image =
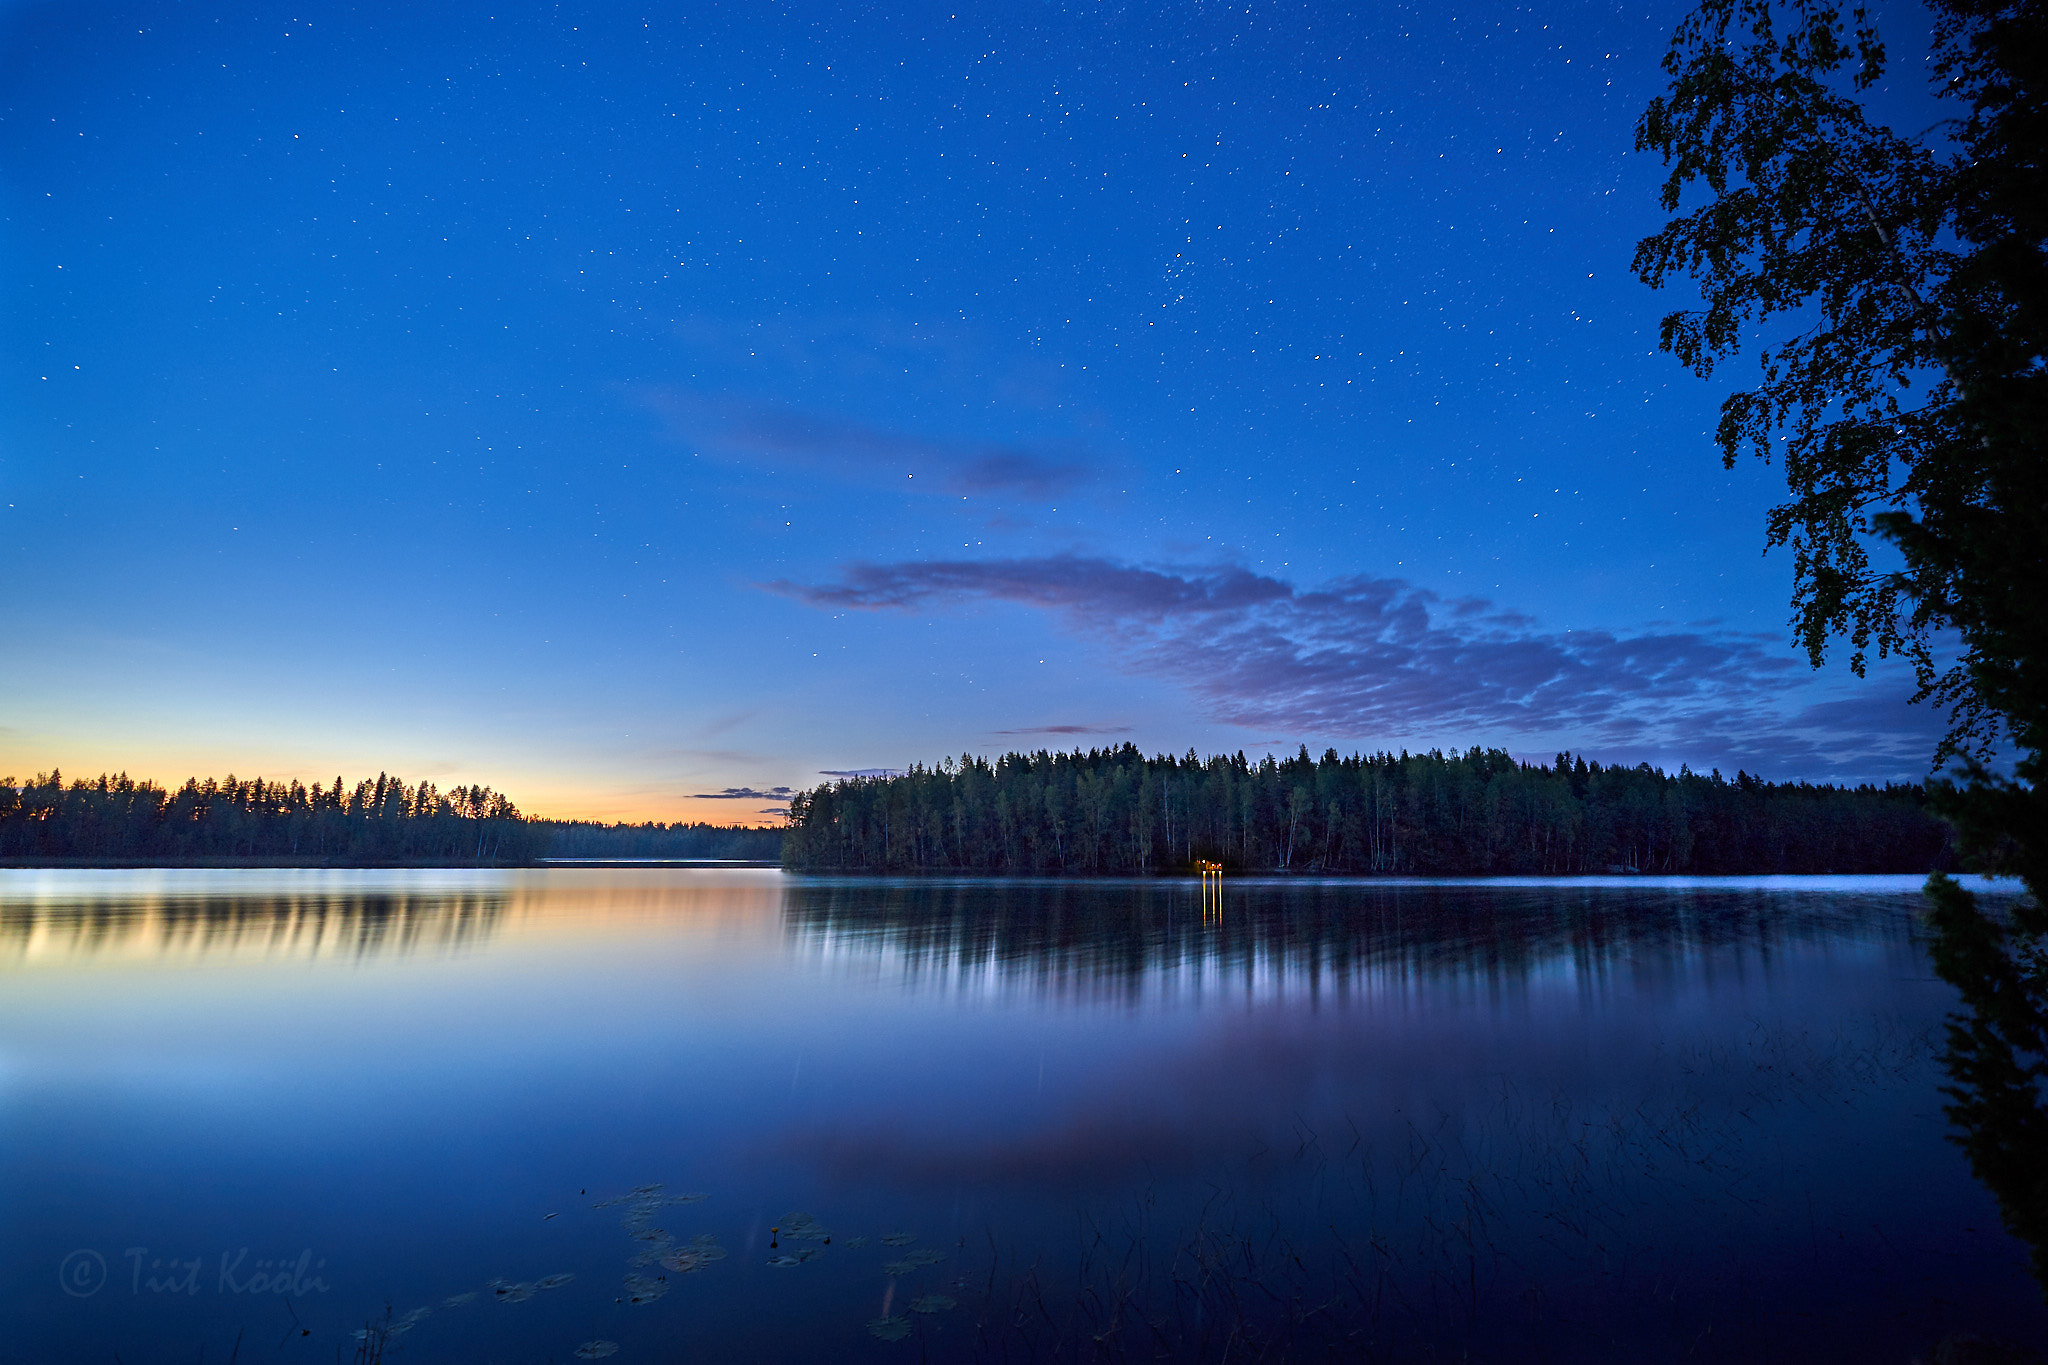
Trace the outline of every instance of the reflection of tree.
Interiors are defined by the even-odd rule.
[[[1902,933],[1897,901],[1844,897],[1799,901],[1766,892],[1333,884],[1227,884],[1221,916],[1206,908],[1193,884],[1072,882],[1020,885],[911,882],[796,883],[786,895],[785,924],[793,939],[823,955],[900,961],[907,971],[970,988],[993,984],[1051,992],[1078,990],[1136,998],[1164,975],[1252,987],[1262,994],[1341,996],[1368,979],[1425,977],[1490,985],[1525,981],[1540,971],[1566,965],[1582,979],[1623,971],[1636,982],[1678,978],[1702,951],[1739,947],[1766,955],[1792,943],[1856,930]]]
[[[2048,1108],[2044,1108],[2043,1082],[2048,1082],[2048,990],[2039,953],[2048,918],[2037,901],[2021,902],[2003,924],[1985,914],[1972,894],[1946,877],[1937,876],[1927,885],[1937,935],[1933,951],[1937,972],[1961,992],[1966,1010],[1951,1019],[1945,1064],[1953,1083],[1944,1090],[1955,1101],[1945,1110],[1962,1131],[1954,1138],[1968,1155],[1974,1174],[1997,1196],[2005,1228],[2031,1246],[2034,1274],[2048,1292]]]
[[[420,951],[448,951],[478,946],[498,930],[507,902],[503,893],[382,892],[247,896],[209,895],[57,901],[0,902],[0,962],[25,959],[79,961],[110,957],[199,957],[235,954],[312,958],[411,954]]]

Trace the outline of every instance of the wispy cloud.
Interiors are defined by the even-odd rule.
[[[1049,725],[1003,729],[991,733],[1008,736],[1047,735],[1069,736],[1126,734],[1131,732],[1131,726],[1069,724]]]
[[[820,776],[843,779],[885,778],[904,775],[905,770],[894,768],[865,768],[849,770],[821,770]]]
[[[1127,669],[1172,680],[1192,695],[1210,719],[1249,728],[1370,744],[1394,737],[1441,736],[1445,741],[1554,740],[1636,754],[1681,755],[1698,764],[1768,758],[1774,772],[1905,774],[1923,768],[1939,718],[1866,701],[1822,702],[1811,690],[1811,673],[1774,637],[1709,627],[1657,628],[1631,632],[1547,628],[1530,617],[1477,598],[1450,599],[1400,579],[1352,575],[1310,589],[1236,567],[1143,567],[1089,556],[850,565],[832,583],[769,583],[769,589],[822,608],[909,611],[983,599],[1044,609],[1117,652]]]
[[[750,787],[730,787],[717,792],[692,793],[693,798],[702,799],[758,800],[782,800],[791,795],[792,789],[786,786],[778,786],[763,790]]]
[[[1076,450],[967,439],[936,439],[772,404],[710,398],[673,391],[657,391],[646,397],[677,437],[716,457],[748,463],[767,462],[864,482],[883,481],[915,493],[921,485],[935,493],[1053,503],[1091,478],[1091,464]]]

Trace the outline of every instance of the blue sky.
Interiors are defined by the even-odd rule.
[[[1684,298],[1650,293],[1627,270],[1634,240],[1657,227],[1655,161],[1630,150],[1678,6],[960,6],[266,5],[237,8],[85,3],[0,5],[0,539],[11,565],[0,607],[0,770],[423,778],[491,782],[547,814],[755,819],[772,789],[959,752],[1133,742],[1148,750],[1488,746],[1816,778],[1917,777],[1940,728],[1895,669],[1810,671],[1787,645],[1789,557],[1760,553],[1776,469],[1721,466],[1708,436],[1721,393],[1654,349],[1658,317]],[[1913,80],[1920,29],[1893,37]]]

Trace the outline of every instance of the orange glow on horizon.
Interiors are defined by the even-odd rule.
[[[66,783],[120,775],[175,791],[188,780],[260,780],[270,783],[330,786],[338,775],[348,787],[382,772],[414,786],[429,781],[443,793],[456,786],[482,785],[503,793],[527,818],[608,823],[701,823],[752,828],[780,828],[784,818],[761,813],[774,799],[701,798],[692,792],[727,784],[710,777],[674,782],[672,790],[629,780],[614,785],[513,766],[501,773],[455,769],[404,771],[403,765],[366,764],[351,758],[314,765],[303,762],[194,762],[189,755],[133,754],[127,760],[101,761],[91,753],[52,757],[22,753],[11,746],[0,750],[0,779],[11,778],[17,785],[57,769]]]

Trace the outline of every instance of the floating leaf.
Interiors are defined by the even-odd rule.
[[[626,1278],[623,1284],[629,1302],[637,1304],[651,1302],[660,1298],[668,1292],[669,1286],[666,1281],[642,1275],[633,1275]]]
[[[666,1202],[672,1205],[685,1205],[703,1202],[708,1199],[708,1194],[701,1192],[686,1192],[680,1194],[669,1196]]]
[[[478,1296],[477,1291],[469,1291],[443,1299],[442,1308],[453,1308],[465,1306],[475,1301]]]
[[[915,1235],[907,1232],[896,1232],[882,1236],[878,1239],[883,1245],[892,1246],[901,1246],[908,1245],[916,1240]]]
[[[619,1349],[617,1342],[602,1339],[585,1342],[576,1349],[575,1354],[579,1359],[598,1359],[614,1355]]]
[[[629,1259],[629,1266],[640,1268],[652,1265],[662,1260],[674,1250],[674,1243],[665,1240],[648,1246]]]
[[[573,1273],[564,1272],[548,1275],[534,1282],[535,1288],[541,1290],[552,1290],[563,1286],[569,1283],[575,1278]]]
[[[865,1236],[856,1236],[842,1240],[842,1245],[848,1248],[856,1249],[866,1246],[870,1239]]]
[[[867,1329],[871,1335],[885,1341],[898,1341],[908,1336],[911,1331],[911,1320],[905,1316],[889,1316],[873,1320],[867,1323]]]
[[[779,1256],[770,1259],[767,1263],[772,1266],[783,1267],[798,1265],[816,1258],[821,1252],[816,1248],[807,1247],[793,1249]]]
[[[928,1248],[918,1248],[908,1253],[899,1260],[887,1263],[884,1267],[885,1271],[892,1275],[901,1275],[922,1267],[936,1264],[945,1260],[945,1254]]]
[[[780,1233],[782,1237],[797,1240],[824,1241],[830,1233],[810,1215],[805,1213],[791,1213],[780,1223]]]
[[[934,1314],[950,1310],[956,1306],[956,1300],[948,1296],[940,1294],[928,1294],[912,1300],[909,1306],[913,1312],[924,1314]]]
[[[652,1202],[658,1205],[661,1201],[661,1191],[665,1188],[661,1183],[636,1187],[626,1194],[616,1195],[593,1203],[592,1208],[601,1209],[623,1204]]]
[[[527,1282],[513,1283],[495,1279],[488,1285],[499,1303],[519,1303],[531,1298],[535,1292],[533,1283]]]
[[[662,1261],[663,1266],[672,1271],[687,1274],[703,1269],[706,1265],[726,1258],[725,1249],[712,1245],[694,1245],[669,1254]]]

